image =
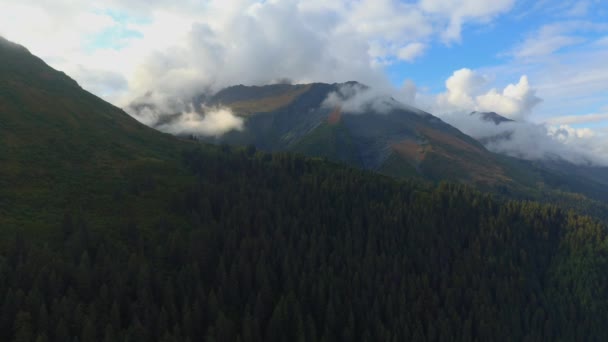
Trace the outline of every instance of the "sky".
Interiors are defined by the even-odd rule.
[[[560,143],[546,153],[559,155],[576,150],[598,164],[608,164],[608,52],[608,1],[604,0],[336,0],[332,1],[318,0],[108,0],[100,2],[65,0],[3,0],[0,15],[0,35],[25,46],[55,68],[64,71],[86,89],[121,107],[148,93],[167,109],[196,94],[236,84],[260,85],[287,79],[297,83],[360,81],[401,101],[429,111],[474,137],[483,137],[496,129],[471,123],[467,114],[472,111],[493,111],[527,125],[525,131],[544,141],[548,135],[550,144]],[[531,147],[527,144],[511,155],[525,154]]]

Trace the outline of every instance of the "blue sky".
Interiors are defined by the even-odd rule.
[[[606,46],[598,47],[597,42],[608,37],[608,27],[589,28],[584,25],[608,23],[608,3],[576,1],[565,2],[535,1],[521,1],[515,3],[512,10],[507,14],[496,17],[492,22],[482,25],[463,25],[461,42],[449,44],[437,40],[431,43],[424,56],[411,63],[401,62],[388,66],[387,72],[393,84],[398,85],[406,78],[411,80],[431,93],[439,93],[445,89],[445,80],[456,70],[463,68],[480,70],[505,69],[508,70],[492,74],[496,85],[516,82],[522,72],[531,74],[531,82],[534,83],[536,75],[543,75],[543,79],[551,80],[549,75],[555,67],[578,69],[585,66],[577,64],[579,55],[592,54],[594,50],[605,50]],[[537,114],[541,118],[571,114],[582,114],[606,112],[608,103],[607,87],[598,90],[594,88],[589,94],[585,94],[585,100],[571,108],[567,103],[556,101],[541,106],[548,107]],[[541,29],[550,26],[575,26],[558,35],[572,38],[554,41],[546,53],[541,53],[537,56],[525,58],[517,56],[518,49],[534,38]],[[574,126],[608,126],[608,122],[578,123]],[[564,111],[557,111],[559,107],[565,107]],[[571,61],[565,58],[571,54]],[[547,36],[548,41],[553,37]]]

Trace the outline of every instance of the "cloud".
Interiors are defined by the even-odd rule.
[[[329,93],[326,99],[323,101],[322,106],[328,108],[341,108],[342,112],[346,114],[359,114],[366,113],[385,114],[393,110],[400,108],[404,108],[404,105],[400,103],[383,91],[365,86],[359,83],[353,82],[349,82],[339,87],[337,91]]]
[[[571,4],[571,7],[567,10],[565,14],[568,16],[574,16],[576,17],[583,16],[587,15],[590,10],[592,6],[592,4],[588,1],[579,1],[581,0],[577,1],[573,4]]]
[[[440,118],[468,135],[481,141],[487,149],[494,152],[528,160],[564,160],[575,164],[603,166],[608,166],[608,136],[586,128],[577,129],[567,125],[557,125],[539,124],[523,121],[502,122],[498,125],[491,121],[482,120],[480,116],[461,111],[441,114]]]
[[[521,76],[517,83],[507,85],[501,90],[487,88],[491,82],[490,78],[470,69],[456,70],[445,82],[446,91],[437,95],[419,93],[414,96],[418,105],[470,136],[479,140],[491,151],[529,160],[551,159],[555,160],[559,159],[578,164],[608,166],[608,134],[588,128],[574,128],[569,125],[608,119],[608,114],[593,114],[585,116],[569,116],[557,117],[545,123],[533,123],[528,120],[541,99],[536,96],[536,89],[531,86],[527,76]],[[493,112],[518,121],[503,122],[498,125],[491,121],[483,120],[481,115],[471,113],[472,111]]]
[[[595,123],[604,121],[608,121],[608,113],[591,113],[593,114],[579,115],[571,115],[555,117],[547,119],[546,122],[552,125],[569,125],[576,124]]]
[[[603,23],[597,23],[586,21],[575,20],[573,21],[562,21],[544,25],[534,32],[528,35],[522,43],[513,48],[510,54],[517,58],[535,58],[550,55],[563,49],[570,46],[579,45],[588,41],[586,33],[594,33],[608,31],[608,25]]]
[[[467,20],[471,20],[485,22],[502,13],[509,11],[515,2],[514,0],[496,0],[492,1],[480,0],[420,0],[420,7],[426,12],[442,16],[447,19],[447,24],[442,34],[444,40],[448,42],[453,41],[460,41],[462,26]]]
[[[476,105],[473,98],[473,94],[478,92],[478,91],[483,85],[487,83],[486,79],[482,76],[467,68],[463,68],[454,72],[451,77],[448,78],[445,83],[447,89],[446,93],[439,95],[438,102],[443,106],[453,106],[457,108],[467,108],[474,109]]]
[[[399,50],[397,55],[400,60],[411,62],[423,55],[426,48],[425,44],[419,43],[410,43]]]
[[[413,105],[416,103],[416,98],[418,90],[416,85],[413,81],[408,79],[404,81],[396,96],[398,99],[406,104]]]
[[[243,129],[243,119],[237,116],[228,108],[223,108],[205,108],[202,114],[195,111],[182,113],[167,123],[163,123],[156,126],[156,128],[162,131],[173,134],[178,135],[213,136],[218,136],[230,131]]]
[[[528,36],[526,40],[514,49],[512,53],[516,57],[521,58],[525,58],[545,56],[553,53],[565,47],[578,44],[583,42],[586,40],[582,37],[570,35],[567,27],[557,24],[552,25],[546,25],[532,35]]]
[[[445,82],[447,91],[437,96],[436,103],[429,108],[432,112],[446,112],[463,110],[468,111],[492,111],[497,112],[502,115],[515,120],[521,119],[530,114],[535,106],[539,104],[542,100],[536,96],[536,90],[530,86],[527,76],[522,75],[518,83],[507,85],[502,91],[495,88],[485,91],[485,88],[490,82],[488,78],[470,69],[464,68],[454,72]]]
[[[513,74],[527,75],[531,81],[539,96],[543,98],[542,106],[535,107],[534,114],[530,117],[539,123],[553,117],[594,112],[602,112],[602,108],[606,103],[606,94],[608,90],[608,66],[605,62],[608,58],[608,44],[602,44],[604,34],[597,32],[587,35],[573,31],[574,36],[583,35],[587,41],[576,46],[555,51],[548,55],[523,58],[513,58],[504,64],[495,66],[478,69],[480,73],[492,75],[495,80],[503,82],[510,79]],[[595,25],[595,29],[602,29],[601,25]]]
[[[487,93],[476,97],[477,106],[476,109],[482,111],[494,111],[498,112],[502,115],[515,120],[521,119],[532,112],[532,109],[542,101],[536,94],[536,90],[530,87],[527,76],[522,76],[517,84],[509,84],[502,92],[492,89]]]

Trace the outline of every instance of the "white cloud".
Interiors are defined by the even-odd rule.
[[[608,121],[608,113],[591,113],[593,114],[577,115],[569,115],[550,118],[545,121],[552,125],[569,125],[576,124],[595,123],[604,121]]]
[[[438,103],[443,106],[452,106],[458,108],[466,108],[474,110],[476,106],[474,101],[473,96],[487,81],[484,77],[467,68],[463,68],[454,72],[452,76],[447,79],[445,83],[447,92],[438,96]]]
[[[517,84],[509,84],[502,92],[492,89],[487,93],[476,97],[477,104],[476,109],[480,111],[493,111],[498,112],[502,115],[515,120],[519,120],[531,113],[533,108],[541,102],[542,100],[536,96],[536,90],[530,87],[527,76],[522,76]]]
[[[178,135],[217,136],[221,135],[232,130],[243,130],[243,119],[237,116],[228,108],[206,108],[203,115],[196,112],[185,112],[181,114],[174,120],[167,124],[162,124],[157,126],[158,129],[165,132]]]
[[[446,92],[438,95],[435,103],[428,109],[432,112],[442,113],[462,110],[469,111],[490,111],[498,113],[509,118],[518,120],[523,118],[531,113],[534,107],[540,103],[541,99],[536,96],[536,90],[529,85],[527,76],[522,76],[517,84],[509,84],[502,91],[495,89],[486,90],[486,86],[491,82],[488,78],[470,69],[464,68],[454,72],[452,76],[446,80]]]
[[[401,60],[411,62],[423,55],[426,48],[425,44],[419,43],[411,43],[399,49],[397,56]]]
[[[551,54],[563,48],[584,42],[583,37],[571,36],[566,28],[560,25],[545,25],[537,32],[531,35],[520,45],[514,49],[513,53],[516,57],[521,58],[537,57]]]
[[[525,40],[511,51],[512,55],[518,58],[531,58],[547,56],[567,47],[581,44],[589,41],[585,37],[584,33],[595,32],[603,32],[608,30],[608,25],[603,23],[597,23],[586,21],[564,21],[541,26],[538,30],[528,35]]]
[[[565,15],[568,16],[578,17],[587,15],[590,10],[592,6],[591,2],[589,1],[575,1],[571,6],[566,12]]]
[[[398,99],[406,104],[413,105],[416,103],[416,98],[418,90],[416,84],[411,80],[405,80],[403,83],[401,88],[396,95]]]
[[[379,114],[385,114],[393,110],[400,108],[404,108],[404,105],[398,102],[390,96],[383,92],[377,89],[369,88],[358,83],[344,84],[335,92],[331,92],[323,102],[321,106],[329,108],[340,108],[344,114],[360,114],[370,112],[370,111]]]
[[[608,36],[604,37],[603,37],[597,40],[594,44],[595,45],[599,47],[608,47]]]
[[[515,2],[514,0],[495,0],[491,1],[483,0],[420,0],[420,7],[426,12],[439,15],[447,19],[447,24],[442,34],[445,41],[460,41],[462,25],[468,20],[487,21],[495,16],[510,10]]]

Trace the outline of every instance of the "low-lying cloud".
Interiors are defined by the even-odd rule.
[[[219,136],[227,132],[234,130],[243,130],[243,119],[237,116],[228,108],[207,108],[203,114],[196,112],[187,112],[179,114],[174,120],[169,123],[157,125],[156,128],[162,131],[173,134],[178,135],[213,136]]]
[[[388,112],[392,109],[399,103],[384,94],[380,94],[378,91],[361,84],[352,82],[344,84],[339,87],[337,91],[331,92],[323,102],[321,106],[328,108],[341,108],[343,113],[360,114],[366,112],[380,113],[383,114]]]
[[[244,129],[244,120],[242,117],[235,115],[231,109],[226,107],[207,107],[203,106],[199,110],[185,109],[178,104],[173,104],[181,109],[175,111],[171,111],[170,106],[160,109],[147,104],[135,110],[131,107],[131,115],[143,123],[164,132],[176,135],[189,135],[210,137],[214,136],[216,137],[233,130],[240,131]]]
[[[524,121],[508,121],[497,124],[492,121],[485,120],[478,113],[472,114],[468,112],[452,112],[440,115],[441,119],[454,126],[464,133],[473,137],[482,142],[490,151],[528,160],[564,160],[575,164],[604,166],[608,164],[608,139],[589,129],[579,129],[566,125],[554,126],[546,124],[540,124]]]
[[[535,123],[530,120],[534,110],[542,101],[536,94],[536,90],[530,83],[527,76],[521,76],[517,83],[510,84],[501,89],[486,89],[491,79],[473,70],[464,68],[456,71],[445,81],[446,91],[437,95],[416,93],[414,100],[417,105],[439,117],[468,135],[479,140],[491,151],[529,160],[559,159],[578,164],[591,165],[608,165],[608,137],[603,133],[587,128],[576,128],[569,125],[585,122],[596,122],[607,117],[603,114],[593,114],[585,116],[565,116],[551,119],[544,123]],[[481,112],[493,112],[512,120],[498,124],[490,120],[484,120],[481,114],[470,114],[474,111]],[[416,89],[414,85],[408,85],[408,89]],[[412,100],[412,95],[408,94],[407,99]]]

